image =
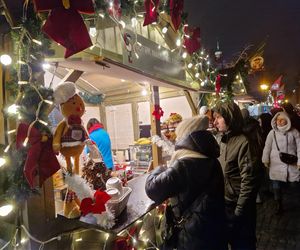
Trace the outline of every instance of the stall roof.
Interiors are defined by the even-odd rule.
[[[76,83],[85,90],[95,95],[98,92],[104,93],[123,89],[125,91],[131,86],[143,87],[144,86],[146,87],[150,85],[180,90],[185,89],[195,91],[193,88],[188,87],[184,87],[181,85],[157,78],[144,72],[134,69],[120,63],[118,63],[109,59],[105,59],[101,61],[68,60],[58,62],[58,68],[57,73],[61,78],[65,76],[70,70],[76,70],[84,72]]]

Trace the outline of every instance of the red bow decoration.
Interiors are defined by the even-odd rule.
[[[113,17],[114,17],[119,20],[121,18],[122,12],[121,5],[119,0],[113,0],[112,6],[110,8],[109,6],[108,13]]]
[[[93,0],[34,0],[35,7],[36,11],[40,12],[47,11],[51,11],[46,22],[42,28],[43,32],[47,34],[49,37],[66,48],[65,57],[66,58],[87,48],[91,46],[92,44],[89,34],[81,16],[80,13],[89,14],[94,14]]]
[[[159,105],[154,105],[154,112],[153,110],[152,114],[155,118],[156,120],[160,120],[160,118],[164,115],[164,111],[162,109]]]
[[[131,238],[134,237],[137,233],[137,228],[138,227],[134,226],[130,228],[128,234],[125,236],[118,237],[115,242],[113,250],[136,250],[136,249],[132,244],[131,242]]]
[[[221,76],[219,73],[216,77],[215,88],[216,95],[219,96],[219,95],[221,88]]]
[[[170,0],[170,14],[172,22],[176,31],[179,29],[181,22],[181,16],[183,12],[184,0]]]
[[[184,39],[183,43],[186,49],[189,54],[193,54],[195,51],[199,50],[201,46],[200,41],[200,28],[190,28],[187,26],[185,26],[184,29]]]
[[[111,197],[105,192],[98,190],[97,190],[94,195],[94,200],[91,198],[84,198],[81,202],[80,209],[82,213],[84,216],[88,214],[89,213],[97,214],[101,214],[102,212],[106,211],[105,204]]]
[[[31,188],[37,187],[37,183],[35,183],[35,176],[39,175],[39,186],[41,187],[44,181],[51,176],[60,169],[59,163],[53,151],[52,146],[52,138],[48,138],[47,142],[41,142],[42,136],[39,130],[32,126],[29,136],[28,140],[29,148],[27,153],[27,157],[25,162],[23,171],[26,178]],[[17,130],[16,142],[16,146],[17,150],[23,147],[23,143],[27,135],[29,125],[24,123],[20,123]]]
[[[145,26],[157,21],[158,15],[156,10],[157,10],[159,4],[159,0],[145,0],[144,4],[145,10],[145,17],[144,21],[143,26]]]

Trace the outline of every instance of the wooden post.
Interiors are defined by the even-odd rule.
[[[156,146],[158,145],[152,144],[152,148],[153,166],[154,168],[160,165],[162,165],[162,149]],[[150,110],[150,114],[152,114],[152,113],[154,109],[154,105],[159,105],[159,90],[158,86],[151,86],[151,95]],[[151,115],[151,127],[152,136],[155,135],[161,136],[160,121],[161,120],[156,120],[154,116]]]
[[[196,107],[194,102],[189,91],[188,90],[184,90],[184,93],[188,102],[189,105],[192,111],[192,115],[194,116],[198,114],[198,110],[197,107]]]
[[[139,139],[140,132],[139,128],[139,124],[138,109],[138,104],[135,102],[134,101],[131,105],[132,109],[132,118],[133,122],[134,136],[134,140],[135,140]]]
[[[104,104],[105,103],[101,103],[99,106],[100,112],[100,120],[102,124],[103,124],[105,129],[107,130],[107,125],[106,112],[106,108]]]

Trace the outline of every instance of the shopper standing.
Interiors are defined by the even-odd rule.
[[[166,220],[165,241],[163,245],[160,249],[196,250],[200,249],[211,250],[216,250],[227,249],[226,243],[224,239],[225,231],[224,188],[223,176],[221,167],[217,159],[219,156],[219,146],[210,132],[206,131],[209,121],[207,117],[201,117],[197,116],[189,119],[183,120],[176,129],[176,133],[177,137],[175,147],[175,151],[172,156],[170,164],[168,168],[157,167],[148,177],[146,183],[146,194],[153,200],[159,204],[169,198],[169,204],[166,209],[165,216]]]
[[[278,112],[274,117],[271,124],[273,128],[268,135],[263,152],[262,161],[265,166],[269,168],[269,175],[271,180],[274,193],[274,199],[276,202],[276,213],[279,214],[283,212],[282,199],[282,188],[285,183],[289,182],[294,184],[299,182],[300,176],[299,172],[300,164],[300,138],[299,133],[296,129],[291,126],[291,122],[289,117],[287,113],[283,112]],[[298,157],[298,160],[293,163],[288,164],[288,163],[281,161],[284,160],[280,158],[280,152],[287,153]]]
[[[257,165],[253,164],[248,140],[242,133],[243,120],[241,112],[238,106],[233,101],[219,102],[214,109],[214,125],[222,135],[220,143],[220,155],[219,160],[223,169],[225,184],[225,204],[227,220],[228,236],[228,243],[233,250],[241,249],[245,250],[256,249],[256,198],[259,180],[259,173]]]

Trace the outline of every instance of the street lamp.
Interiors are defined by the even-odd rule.
[[[261,84],[260,87],[261,90],[265,91],[269,89],[269,85],[265,84]]]

